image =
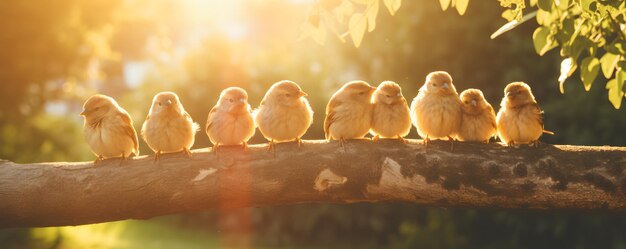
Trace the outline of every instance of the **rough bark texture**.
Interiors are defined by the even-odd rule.
[[[95,165],[90,162],[64,163],[15,164],[7,161],[0,161],[0,227],[47,226],[76,225],[128,219],[144,219],[162,215],[216,208],[231,208],[321,202],[340,203],[394,201],[412,202],[421,205],[445,207],[494,208],[543,210],[599,210],[605,212],[626,213],[626,178],[623,171],[626,166],[626,148],[563,146],[542,145],[538,148],[510,148],[497,144],[457,143],[453,152],[446,141],[434,141],[426,148],[413,139],[406,145],[396,140],[366,141],[348,141],[344,151],[337,142],[307,141],[300,150],[294,143],[278,144],[275,155],[266,151],[266,145],[251,146],[246,153],[238,147],[223,147],[217,157],[206,149],[194,151],[192,160],[183,154],[164,155],[158,164],[153,163],[153,156],[144,156],[119,164],[119,159],[110,159]]]

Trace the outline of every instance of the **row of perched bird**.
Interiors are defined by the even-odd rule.
[[[467,89],[458,95],[450,75],[442,70],[429,74],[409,108],[398,84],[387,80],[375,88],[363,81],[352,81],[347,83],[333,95],[327,105],[324,126],[325,137],[329,140],[339,140],[344,147],[344,140],[364,138],[370,132],[375,140],[382,138],[396,138],[403,141],[413,124],[426,145],[432,139],[448,138],[453,146],[453,140],[486,142],[497,135],[506,145],[521,144],[536,145],[544,130],[541,111],[528,85],[521,82],[512,83],[506,86],[497,117],[492,107],[485,99],[482,92],[477,89]],[[223,90],[216,105],[210,110],[205,131],[213,145],[214,153],[222,145],[240,145],[247,149],[247,142],[254,134],[257,126],[265,138],[270,141],[268,149],[272,150],[277,142],[295,141],[301,146],[301,138],[312,124],[313,112],[306,98],[307,94],[294,82],[285,80],[272,85],[255,111],[250,108],[246,91],[235,86]],[[83,109],[85,138],[99,161],[105,158],[120,157],[124,160],[132,154],[139,155],[138,139],[129,114],[110,97],[98,94],[91,97],[85,102]],[[155,154],[155,162],[162,153],[183,152],[191,156],[190,149],[194,142],[198,126],[184,109],[177,95],[172,92],[162,92],[154,96],[151,107],[141,130],[142,137]]]

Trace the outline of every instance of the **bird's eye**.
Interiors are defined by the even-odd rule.
[[[431,84],[435,87],[437,87],[439,85],[436,83]]]
[[[96,107],[95,110],[99,110],[99,107]]]
[[[233,103],[235,101],[232,99],[228,99],[230,103]]]
[[[388,95],[384,95],[388,98],[391,97],[391,96],[387,94]]]
[[[515,93],[520,94],[523,92],[520,90]]]
[[[158,105],[161,106],[163,104],[160,102],[158,102]]]
[[[286,97],[291,97],[291,94],[287,94],[289,93],[285,94]]]

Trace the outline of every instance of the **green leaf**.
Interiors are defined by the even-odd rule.
[[[553,0],[538,0],[537,4],[539,8],[545,11],[551,11],[552,7]]]
[[[342,2],[342,0],[322,0],[319,2],[322,8],[328,11],[330,11],[339,6]]]
[[[360,45],[362,41],[364,35],[367,28],[367,23],[362,13],[355,13],[350,17],[349,22],[349,33],[353,41],[354,45],[358,48]]]
[[[620,56],[610,53],[606,52],[600,59],[602,71],[605,78],[609,79],[613,73]]]
[[[442,9],[443,10],[445,11],[450,6],[451,0],[439,0],[440,5]]]
[[[588,11],[594,11],[596,10],[591,10],[591,6],[590,8],[591,3],[597,1],[595,0],[580,0],[580,5],[583,10]]]
[[[401,0],[382,0],[389,11],[391,15],[394,15],[400,7],[401,5]],[[451,0],[447,0],[449,4],[450,1]]]
[[[618,109],[620,108],[622,100],[624,97],[623,87],[624,85],[624,80],[626,80],[626,72],[623,71],[618,69],[616,73],[616,78],[612,79],[606,83],[606,88],[608,91],[608,98],[615,108]]]
[[[456,8],[459,15],[464,15],[466,11],[468,6],[469,0],[456,0],[455,5]]]
[[[376,25],[376,18],[379,11],[379,1],[377,0],[375,2],[374,0],[368,8],[367,17],[368,32],[372,32],[375,29]]]
[[[560,75],[558,79],[560,92],[563,94],[564,92],[564,85],[565,81],[576,69],[576,62],[570,57],[568,57],[561,62]]]
[[[507,21],[511,21],[511,20],[515,19],[517,13],[510,9],[506,9],[506,10],[502,12],[501,17],[507,20]]]
[[[542,56],[543,55],[550,50],[557,46],[557,44],[551,41],[550,36],[549,38],[550,30],[550,29],[546,27],[542,26],[536,29],[533,34],[533,44],[535,49],[537,53],[538,54]]]
[[[596,78],[599,72],[600,66],[600,61],[596,58],[592,56],[589,56],[582,60],[580,70],[580,74],[584,87],[586,91],[589,91],[591,86]]]
[[[537,15],[536,19],[538,24],[542,25],[547,26],[551,23],[552,20],[551,19],[552,13],[550,12],[544,11],[540,9],[538,10],[537,11]]]

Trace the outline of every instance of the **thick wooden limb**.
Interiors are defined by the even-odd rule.
[[[193,151],[192,159],[180,153],[161,155],[159,163],[153,163],[153,156],[135,158],[119,165],[118,159],[105,160],[95,165],[91,162],[65,163],[16,164],[5,161],[0,163],[0,227],[49,226],[76,225],[128,219],[144,219],[161,215],[196,211],[215,208],[232,208],[319,202],[345,203],[358,202],[402,201],[431,206],[452,207],[523,209],[542,210],[599,210],[626,214],[626,178],[623,171],[626,166],[626,148],[562,146],[542,145],[538,148],[510,148],[498,144],[458,143],[451,152],[447,141],[431,141],[427,149],[415,140],[409,140],[406,144],[396,140],[361,141],[346,141],[345,152],[338,142],[309,141],[299,150],[296,142],[277,144],[276,156],[267,152],[266,145],[253,145],[245,152],[240,147],[221,147],[219,157],[205,149]]]

